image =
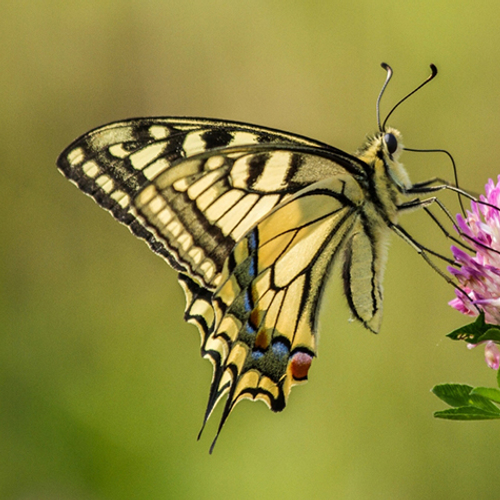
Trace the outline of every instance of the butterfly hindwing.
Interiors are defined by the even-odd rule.
[[[274,412],[284,409],[292,386],[306,380],[309,367],[316,352],[316,322],[319,300],[331,263],[349,239],[359,217],[359,206],[364,196],[351,177],[344,173],[316,183],[298,193],[280,205],[265,217],[236,244],[224,267],[221,283],[210,300],[186,278],[180,277],[189,291],[186,319],[199,325],[202,332],[202,354],[213,362],[214,372],[205,421],[210,415],[217,402],[227,393],[227,398],[219,430],[236,404],[243,399],[263,400]],[[209,308],[209,302],[212,306],[210,314],[199,313]]]

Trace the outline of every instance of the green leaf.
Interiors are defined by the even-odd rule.
[[[479,387],[475,388],[474,388],[471,394],[473,395],[477,395],[488,399],[497,403],[500,403],[500,390],[495,388]]]
[[[469,397],[474,387],[460,384],[440,384],[432,388],[431,392],[435,394],[439,398],[451,406],[459,407],[460,406],[469,406]]]
[[[454,340],[464,340],[470,343],[477,343],[477,339],[483,335],[490,327],[490,325],[487,325],[484,320],[484,314],[485,313],[481,312],[474,322],[459,328],[446,335],[450,338]]]
[[[469,343],[474,344],[485,341],[492,340],[500,343],[500,328],[496,325],[486,324],[484,318],[484,314],[482,311],[474,322],[456,329],[446,336],[454,340],[463,340]]]
[[[498,413],[500,416],[500,409],[489,400],[491,399],[480,394],[476,394],[473,387],[463,384],[442,384],[434,387],[431,391],[439,398],[451,406],[456,407],[469,407],[483,410],[487,412]]]
[[[498,370],[497,375],[497,384],[499,387],[500,389],[500,370]]]
[[[466,407],[461,407],[449,409],[441,411],[434,412],[434,417],[437,418],[452,420],[485,420],[500,419],[500,412],[497,413],[491,412],[478,408],[468,406]]]

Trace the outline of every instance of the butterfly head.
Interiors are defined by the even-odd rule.
[[[379,134],[379,139],[375,145],[376,155],[382,161],[384,170],[386,174],[393,182],[399,188],[405,189],[411,187],[411,182],[404,166],[399,162],[399,158],[404,148],[401,133],[395,129],[389,127]]]
[[[367,163],[372,164],[378,158],[385,161],[390,165],[398,161],[401,154],[404,149],[402,135],[398,130],[390,127],[387,127],[386,129],[369,136],[368,137],[363,145],[357,152],[357,156]]]
[[[402,138],[400,132],[394,129],[390,129],[384,133],[382,142],[385,147],[386,154],[390,157],[399,157],[402,150]]]

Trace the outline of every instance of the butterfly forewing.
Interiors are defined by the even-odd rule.
[[[325,175],[332,174],[332,163],[309,155],[310,162],[301,151],[278,151],[272,144],[279,144],[300,147],[318,147],[320,143],[263,128],[214,121],[186,119],[143,119],[116,123],[94,130],[73,143],[59,158],[58,166],[65,175],[133,231],[138,236],[146,240],[153,250],[163,256],[177,270],[186,271],[205,286],[214,288],[225,261],[236,241],[245,235],[250,227],[271,210],[288,194],[296,191]]]

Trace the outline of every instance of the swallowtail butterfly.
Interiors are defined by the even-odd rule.
[[[203,427],[221,397],[226,400],[216,438],[234,406],[243,399],[262,400],[275,412],[284,409],[292,386],[304,382],[317,351],[316,323],[321,295],[332,262],[340,262],[346,299],[354,317],[373,333],[379,330],[382,317],[382,284],[388,235],[394,231],[425,255],[424,251],[398,223],[400,213],[430,204],[434,198],[420,199],[419,195],[450,187],[436,184],[434,180],[413,185],[398,159],[403,148],[400,132],[385,125],[391,111],[377,132],[353,155],[321,142],[290,133],[244,123],[198,118],[155,117],[124,120],[94,129],[73,142],[58,158],[58,167],[63,174],[163,257],[176,270],[187,299],[185,319],[197,326],[201,334],[201,354],[212,362],[214,370]],[[376,106],[393,72],[385,65],[388,75]],[[431,75],[418,89],[437,74],[433,65]]]

